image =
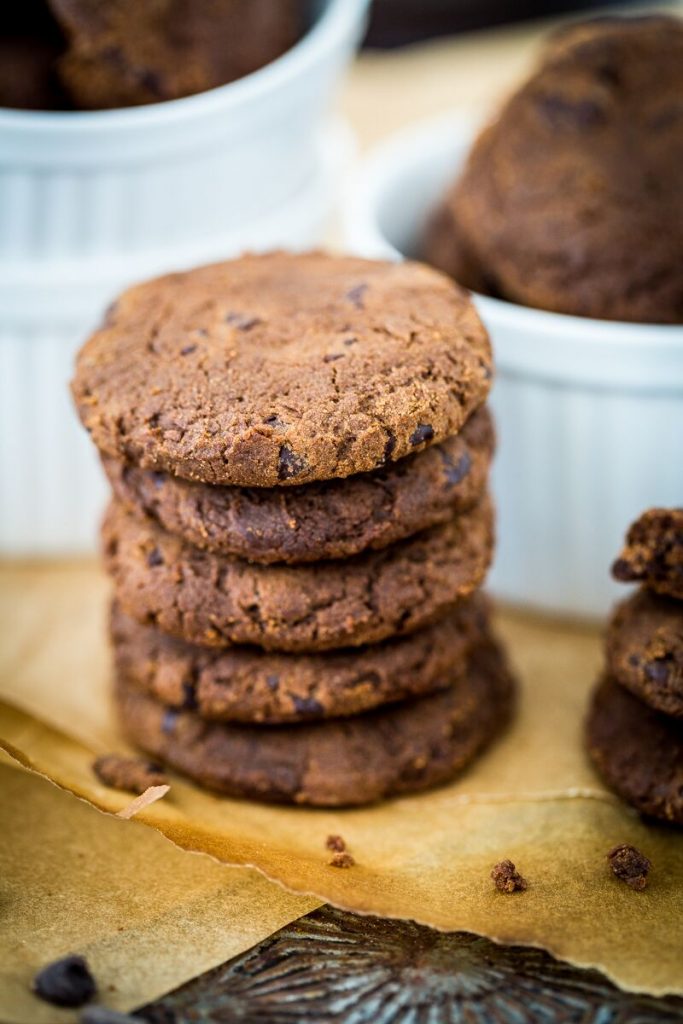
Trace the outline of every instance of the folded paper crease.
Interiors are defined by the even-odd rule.
[[[281,927],[318,906],[319,901],[286,892],[255,871],[216,865],[211,859],[184,854],[154,830],[102,814],[35,775],[11,766],[0,756],[0,818],[10,841],[0,844],[0,1020],[14,1024],[59,1024],[78,1020],[79,1011],[59,1009],[40,1000],[31,993],[31,980],[38,969],[59,956],[74,952],[85,955],[98,984],[98,1003],[125,1012],[160,996],[180,984],[246,950]]]

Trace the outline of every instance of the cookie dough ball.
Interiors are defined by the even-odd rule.
[[[597,19],[565,29],[553,36],[538,69],[477,139],[463,172],[432,219],[425,242],[426,258],[466,286],[528,306],[595,318],[642,322],[683,323],[683,68],[683,21],[672,16]]]

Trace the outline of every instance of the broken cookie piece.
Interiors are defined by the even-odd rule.
[[[683,599],[683,508],[651,508],[645,512],[633,523],[628,532],[625,545],[612,567],[613,577],[622,582],[640,582],[653,591],[679,599]]]
[[[112,754],[99,756],[93,764],[93,770],[98,779],[105,785],[135,793],[139,795],[145,792],[149,787],[166,785],[168,781],[167,776],[159,764],[142,759]]]

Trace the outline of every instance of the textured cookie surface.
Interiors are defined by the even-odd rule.
[[[481,584],[492,555],[492,508],[487,500],[445,524],[379,552],[367,553],[348,560],[297,566],[263,566],[204,552],[188,545],[157,527],[152,521],[139,519],[119,505],[111,505],[102,528],[105,563],[115,582],[116,595],[123,609],[142,623],[154,623],[162,631],[200,645],[254,644],[268,650],[315,651],[366,644],[411,631],[433,620]]]
[[[448,519],[476,503],[484,491],[494,443],[492,423],[487,408],[480,409],[470,418],[459,435],[372,473],[292,488],[241,488],[194,483],[176,477],[127,465],[118,459],[104,458],[105,469],[117,497],[129,507],[154,519],[164,529],[201,548],[264,563],[296,563],[348,557],[370,548],[379,549]]]
[[[193,646],[163,634],[152,627],[140,625],[115,606],[111,617],[111,632],[117,671],[131,686],[156,698],[167,706],[185,710],[196,710],[201,717],[215,720],[274,723],[312,720],[358,714],[377,706],[443,689],[464,672],[470,651],[483,637],[488,617],[486,602],[478,595],[463,601],[440,621],[401,639],[351,650],[316,655],[268,653],[252,647],[238,647],[221,650]]]
[[[625,547],[611,569],[617,580],[641,582],[647,587],[661,593],[683,600],[683,509],[653,508],[642,514],[629,529]]]
[[[144,4],[136,0],[47,0],[67,36],[68,49],[59,64],[60,78],[80,108],[122,107],[169,100],[210,89],[242,77],[278,57],[295,42],[303,27],[303,0],[156,0]]]
[[[371,471],[455,434],[485,398],[492,382],[489,340],[466,293],[437,272],[415,263],[392,264],[314,253],[298,255],[275,253],[205,267],[151,281],[125,293],[79,354],[73,392],[81,418],[99,449],[140,466],[207,483],[270,487],[336,478]]]
[[[272,801],[325,806],[358,805],[444,783],[465,767],[499,732],[510,718],[514,685],[500,653],[492,644],[476,651],[468,672],[441,693],[374,711],[360,716],[314,724],[271,727],[204,722],[196,713],[171,711],[119,679],[117,699],[124,730],[134,743],[208,787],[230,795]]]
[[[683,825],[683,722],[655,711],[639,700],[610,677],[606,677],[599,684],[594,694],[587,725],[587,739],[589,752],[596,766],[610,787],[642,813],[667,821]]]
[[[606,643],[608,666],[611,674],[639,698],[663,713],[683,718],[683,603],[642,589],[617,607],[608,628]]]
[[[683,20],[658,15],[650,18],[603,18],[564,30],[553,39],[539,68],[477,139],[463,173],[432,220],[425,242],[425,257],[467,286],[523,304],[544,309],[599,318],[648,322],[683,323],[683,184],[679,171],[683,161]]]

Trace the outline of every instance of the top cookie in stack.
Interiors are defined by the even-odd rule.
[[[128,731],[139,743],[214,788],[233,793],[313,803],[358,803],[446,779],[492,737],[509,713],[511,684],[500,654],[488,634],[485,609],[475,592],[483,580],[492,552],[492,510],[485,490],[494,437],[485,402],[492,376],[489,342],[466,293],[436,272],[415,263],[390,264],[324,255],[275,253],[241,259],[151,281],[125,293],[80,353],[73,391],[82,420],[102,454],[115,496],[103,526],[106,564],[115,581],[117,604],[112,619],[121,712]]]
[[[450,285],[441,275],[415,263],[391,264],[315,254],[274,254],[248,257],[154,280],[127,291],[109,310],[104,326],[83,346],[73,392],[84,424],[100,451],[146,468],[213,485],[269,488],[345,477],[378,469],[457,433],[489,393],[492,352],[485,332],[465,292]]]

